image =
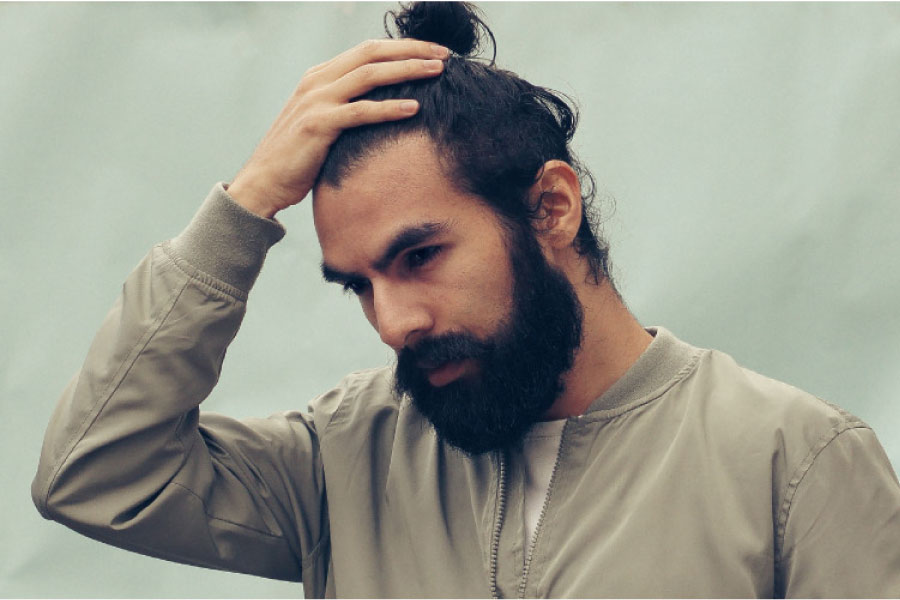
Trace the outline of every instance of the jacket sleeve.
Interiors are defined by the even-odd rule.
[[[900,486],[888,458],[871,429],[863,426],[847,428],[823,439],[812,451],[789,486],[783,529],[784,536],[781,568],[784,597],[820,598],[824,597],[863,598],[900,597]]]
[[[234,203],[221,184],[216,186],[186,230],[174,240],[156,246],[127,279],[120,296],[96,335],[80,373],[71,381],[59,401],[45,436],[38,471],[32,486],[33,499],[40,513],[92,538],[141,553],[180,562],[289,580],[301,580],[304,565],[313,561],[327,535],[323,477],[316,432],[311,417],[295,413],[242,422],[215,415],[200,415],[198,407],[215,386],[226,350],[244,316],[246,296],[259,271],[268,248],[285,234],[279,222],[258,218]]]

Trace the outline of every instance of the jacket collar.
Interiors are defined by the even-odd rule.
[[[645,330],[655,338],[629,370],[606,391],[590,405],[585,414],[618,409],[643,400],[648,400],[660,395],[669,387],[693,369],[702,351],[679,340],[664,327],[649,327]]]

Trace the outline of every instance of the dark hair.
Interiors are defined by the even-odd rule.
[[[509,224],[520,226],[536,219],[540,207],[529,202],[528,191],[540,176],[542,167],[547,161],[556,159],[568,163],[578,175],[582,192],[582,222],[574,243],[576,250],[589,261],[593,281],[609,279],[608,244],[593,231],[596,225],[591,205],[595,193],[593,176],[579,162],[569,147],[576,128],[578,114],[573,102],[562,94],[530,83],[513,73],[495,67],[496,46],[493,35],[472,5],[459,2],[416,2],[385,14],[385,28],[389,37],[395,37],[386,23],[392,17],[399,36],[435,42],[447,46],[452,51],[441,76],[376,88],[361,98],[372,100],[410,98],[419,101],[420,108],[416,115],[408,119],[358,127],[343,131],[332,146],[320,172],[318,181],[337,187],[346,174],[373,151],[406,134],[426,133],[441,151],[444,163],[462,190],[480,196]],[[475,57],[481,46],[489,40],[494,54],[489,61]]]

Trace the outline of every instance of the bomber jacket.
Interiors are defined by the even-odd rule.
[[[91,347],[83,368],[64,392],[50,422],[32,492],[40,513],[93,538],[131,550],[175,561],[302,582],[307,597],[645,597],[900,596],[900,484],[872,430],[859,419],[800,390],[744,369],[723,353],[685,345],[664,328],[649,328],[655,339],[629,371],[581,415],[567,420],[545,505],[532,543],[524,542],[522,468],[502,452],[471,458],[446,446],[407,400],[394,395],[390,367],[355,373],[310,403],[310,410],[241,421],[198,410],[215,385],[226,349],[240,326],[249,292],[268,250],[285,232],[278,222],[259,218],[236,205],[219,183],[183,234],[154,248],[129,277]]]

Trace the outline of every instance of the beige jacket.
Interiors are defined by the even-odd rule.
[[[123,293],[101,327],[81,371],[64,392],[47,432],[32,495],[41,513],[91,537],[141,553],[191,564],[301,581],[307,597],[485,597],[643,597],[900,596],[900,485],[872,430],[855,417],[797,389],[741,368],[728,355],[685,345],[662,328],[650,329],[656,338],[632,369],[581,416],[567,420],[547,502],[531,548],[523,542],[523,481],[515,463],[494,454],[471,460],[442,444],[415,410],[392,393],[389,368],[356,373],[311,403],[311,413],[290,412],[265,419],[239,421],[197,410],[215,385],[223,357],[243,318],[246,298],[269,247],[284,235],[280,225],[242,211],[219,185],[181,236],[156,247],[125,282]]]

